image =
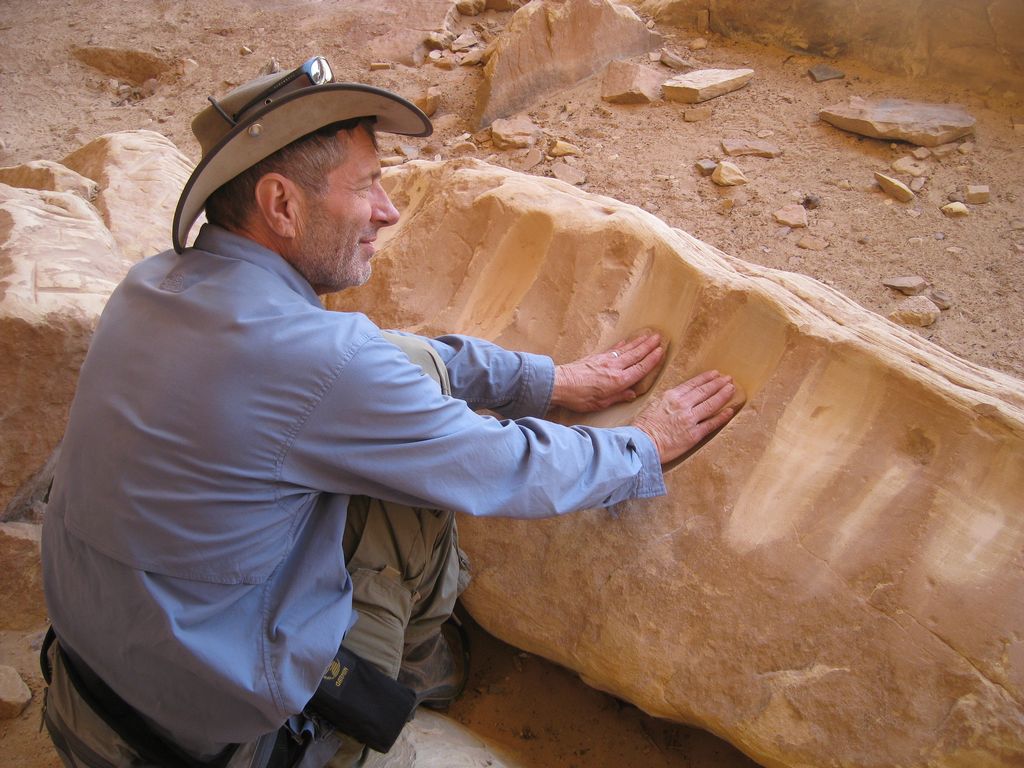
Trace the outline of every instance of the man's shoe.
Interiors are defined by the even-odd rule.
[[[453,619],[449,619],[432,637],[408,649],[404,656],[397,680],[416,692],[416,703],[435,709],[444,709],[462,693],[468,680],[469,665],[468,639],[463,628]]]

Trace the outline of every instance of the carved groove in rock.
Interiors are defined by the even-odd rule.
[[[764,765],[908,766],[1021,765],[1024,753],[1024,383],[963,361],[806,277],[743,263],[629,205],[466,159],[446,164],[416,162],[387,172],[387,185],[404,218],[384,234],[371,281],[361,289],[327,299],[330,308],[366,310],[379,324],[425,332],[462,331],[565,360],[606,347],[644,325],[660,329],[672,346],[654,392],[710,367],[732,373],[748,395],[744,409],[726,429],[667,476],[667,497],[540,522],[459,519],[462,539],[474,565],[474,581],[464,600],[482,626],[507,641],[576,670],[589,682],[662,717],[700,725],[729,740]],[[644,405],[642,400],[585,420],[595,424],[624,424]]]

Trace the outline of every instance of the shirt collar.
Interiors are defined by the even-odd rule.
[[[323,306],[318,296],[306,279],[287,261],[279,254],[243,236],[231,232],[217,225],[204,223],[194,243],[194,248],[228,258],[243,260],[268,271],[280,278],[289,288],[304,297],[311,303],[319,307]]]

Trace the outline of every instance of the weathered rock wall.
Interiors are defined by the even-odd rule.
[[[386,235],[369,285],[328,301],[333,308],[362,308],[384,326],[471,333],[566,360],[607,346],[642,326],[659,328],[672,344],[656,390],[711,367],[732,373],[748,395],[745,408],[719,436],[667,474],[667,497],[548,521],[460,520],[462,538],[474,565],[474,582],[464,599],[472,613],[492,634],[578,671],[589,683],[629,700],[652,714],[707,727],[767,766],[1012,766],[1024,757],[1024,383],[959,359],[806,277],[765,269],[734,259],[635,208],[558,183],[463,160],[452,164],[414,163],[389,172],[387,180],[403,221]],[[624,424],[643,406],[643,400],[586,420],[595,424]]]
[[[881,71],[930,78],[993,92],[997,96],[1008,90],[1024,98],[1024,4],[1016,0],[904,0],[895,4],[884,0],[864,0],[855,3],[834,0],[639,0],[630,4],[664,22],[691,29],[707,20],[712,31],[727,37],[739,37],[815,54],[853,58]]]

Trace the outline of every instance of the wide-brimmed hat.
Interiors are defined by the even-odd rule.
[[[221,100],[208,99],[212,103],[193,119],[192,129],[202,148],[202,158],[186,183],[176,209],[172,227],[172,239],[175,251],[182,252],[189,233],[210,195],[222,185],[291,142],[333,123],[361,117],[374,117],[376,131],[415,136],[429,136],[433,129],[429,118],[411,102],[387,90],[363,84],[333,82],[330,66],[323,57],[314,57],[295,70],[264,76],[232,90]]]

